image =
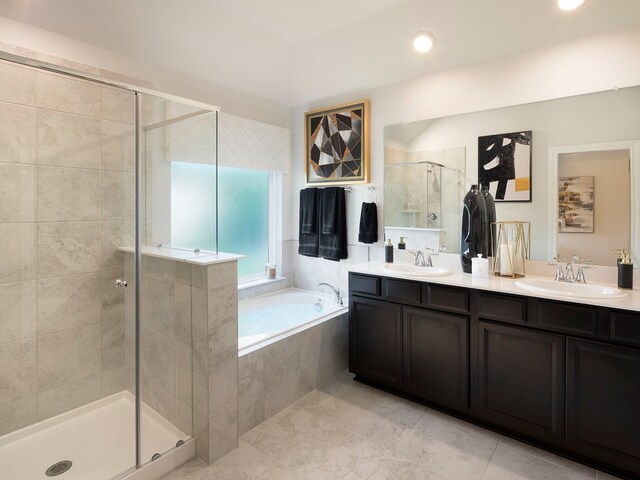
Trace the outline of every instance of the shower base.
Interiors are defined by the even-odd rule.
[[[54,478],[58,480],[108,480],[114,478],[154,478],[143,472],[157,471],[161,464],[169,466],[169,470],[192,457],[195,452],[195,442],[144,403],[142,407],[142,463],[148,463],[155,453],[165,454],[147,467],[137,471],[132,471],[135,464],[135,406],[134,397],[129,391],[123,391],[57,416],[0,437],[0,478],[15,480],[30,480]],[[65,472],[51,478],[44,473],[50,468],[55,471]],[[179,440],[185,440],[184,444],[174,452],[170,452]],[[65,471],[65,465],[58,463],[71,460],[72,466]]]

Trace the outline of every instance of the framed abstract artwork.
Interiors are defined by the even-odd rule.
[[[594,233],[594,176],[576,176],[574,177],[560,177],[558,184],[558,192],[559,196],[558,201],[558,233]]]
[[[359,183],[368,183],[369,179],[369,100],[365,100],[313,111],[305,113],[305,178],[307,185],[335,185]]]
[[[532,198],[531,191],[532,132],[533,131],[521,131],[509,133],[482,136],[478,138],[478,185],[489,185],[489,190],[496,202],[531,202]]]

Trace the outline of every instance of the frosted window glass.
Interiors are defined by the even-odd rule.
[[[241,260],[238,265],[240,277],[262,273],[268,260],[269,250],[269,172],[226,167],[218,167],[219,181],[219,251],[248,255],[246,259]]]
[[[239,278],[263,273],[269,254],[269,172],[225,167],[218,167],[219,208],[218,217],[218,251],[247,255],[238,264]],[[215,203],[216,167],[211,165],[176,162],[171,162],[171,246],[180,248],[216,250],[216,218]]]
[[[216,250],[215,237],[216,214],[215,203],[215,195],[216,177],[215,166],[210,165],[178,162],[171,162],[171,247],[207,250]]]

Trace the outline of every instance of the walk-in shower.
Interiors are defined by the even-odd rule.
[[[176,451],[193,447],[192,384],[192,338],[190,308],[189,269],[141,257],[141,245],[172,241],[165,216],[171,213],[171,163],[177,161],[217,164],[217,108],[28,59],[0,52],[0,461],[2,479],[31,480],[55,475],[62,479],[104,480],[131,475],[157,458],[158,465]],[[206,118],[195,136],[191,127],[195,118]],[[215,209],[215,181],[209,208]],[[215,238],[215,225],[210,225],[209,238]]]

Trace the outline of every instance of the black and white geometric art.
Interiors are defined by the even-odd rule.
[[[306,157],[305,163],[307,184],[338,184],[368,182],[368,100],[356,103],[305,113]]]

